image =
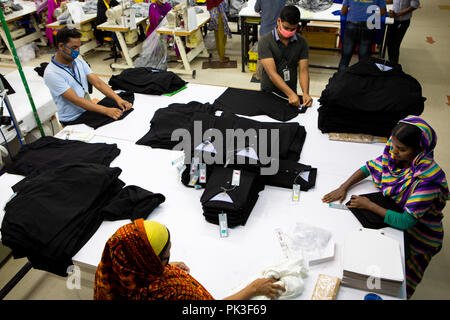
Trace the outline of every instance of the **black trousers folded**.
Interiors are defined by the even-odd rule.
[[[106,115],[100,113],[89,111],[84,112],[75,120],[67,122],[60,122],[63,126],[80,124],[84,124],[95,129],[116,121],[123,120],[127,115],[133,111],[133,108],[132,108],[125,112],[124,111],[120,118],[116,120]],[[121,109],[113,99],[106,97],[97,103],[108,108],[114,108]],[[123,92],[118,94],[120,96],[125,100],[131,103],[134,103],[134,92]]]
[[[112,161],[120,154],[120,149],[118,149],[116,144],[96,143],[87,143],[79,141],[68,140],[64,140],[49,136],[45,136],[31,143],[22,146],[10,166],[6,169],[9,173],[27,176],[39,174],[49,169],[72,163],[94,163],[109,166]]]
[[[352,208],[348,208],[355,216],[364,228],[378,229],[390,226],[385,223],[383,218],[376,214],[368,210],[364,209]],[[380,192],[365,194],[361,195],[368,198],[368,199],[386,209],[391,210],[398,212],[402,212],[404,211],[392,198],[386,197]],[[348,205],[350,201],[345,204]]]
[[[259,182],[259,177],[256,173],[240,170],[240,177],[239,186],[232,186],[233,173],[233,169],[222,167],[215,167],[206,185],[204,192],[200,200],[203,208],[205,219],[212,223],[219,224],[218,215],[222,213],[226,213],[228,218],[228,226],[233,227],[245,224],[259,196],[259,192],[263,190],[264,186]]]

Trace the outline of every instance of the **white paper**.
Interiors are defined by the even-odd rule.
[[[209,200],[210,201],[218,201],[230,203],[233,203],[233,201],[229,195],[227,193],[221,192]]]

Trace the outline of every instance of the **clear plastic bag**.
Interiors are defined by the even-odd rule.
[[[158,34],[156,31],[159,27],[167,23],[167,19],[165,17],[158,27],[147,38],[144,42],[142,47],[142,51],[139,57],[135,61],[135,67],[149,67],[162,70],[167,70],[167,36]]]
[[[281,238],[283,250],[285,251],[285,255],[290,257],[302,254],[306,261],[314,260],[322,258],[332,238],[332,233],[326,230],[317,227],[302,223],[297,223],[289,232],[285,232],[278,230]]]

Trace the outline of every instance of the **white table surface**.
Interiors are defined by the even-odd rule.
[[[309,11],[299,7],[301,15],[301,20],[308,20],[328,22],[340,22],[340,15],[335,15],[331,12],[338,10],[340,11],[342,7],[342,4],[333,3],[333,5],[329,8],[327,10],[316,12]],[[257,0],[249,0],[246,7],[242,8],[238,15],[241,17],[256,18],[261,17],[259,13],[255,12],[254,7]],[[385,22],[388,24],[392,24],[394,19],[388,17]],[[393,5],[387,5],[388,11]]]
[[[350,211],[330,208],[321,202],[322,196],[340,185],[344,180],[367,160],[374,158],[382,152],[384,144],[365,144],[331,141],[317,129],[318,103],[316,98],[310,110],[294,119],[306,128],[307,136],[299,162],[318,168],[316,187],[306,192],[301,192],[300,203],[294,204],[290,201],[291,190],[268,186],[262,192],[246,224],[229,230],[229,238],[220,238],[218,226],[207,222],[203,217],[200,199],[203,191],[185,187],[177,179],[177,170],[170,163],[182,154],[178,152],[135,145],[132,137],[141,136],[134,129],[140,121],[147,125],[156,109],[174,102],[189,102],[177,95],[169,97],[142,96],[134,102],[136,110],[123,120],[103,127],[102,135],[96,135],[90,142],[116,143],[122,152],[110,165],[123,169],[120,178],[128,185],[137,185],[155,193],[162,193],[167,199],[146,218],[160,222],[169,227],[172,242],[171,261],[184,261],[190,267],[192,275],[205,286],[216,299],[221,299],[231,294],[240,286],[268,266],[279,262],[283,255],[274,230],[279,227],[286,231],[298,221],[332,231],[336,244],[336,251],[334,260],[311,267],[305,280],[305,289],[298,299],[310,299],[319,273],[342,277],[343,244],[347,233],[361,228],[360,224]],[[104,222],[90,240],[72,259],[77,264],[94,267],[99,263],[106,241],[119,227],[130,222],[128,219],[114,222]],[[202,102],[213,101],[225,88],[191,85],[184,93],[184,98],[196,96],[199,89],[203,95]],[[6,173],[0,179],[0,202],[11,197],[10,186],[20,179]],[[366,292],[341,286],[337,298],[362,300]],[[349,191],[348,196],[376,191],[371,181],[367,179]],[[404,251],[403,232],[390,228],[384,228],[385,234],[399,241],[402,255]],[[251,117],[260,121],[275,121],[266,116]],[[406,288],[404,283],[399,297],[405,299]],[[156,106],[149,108],[156,101],[162,101]],[[396,299],[383,294],[383,299]],[[106,137],[107,133],[115,133],[113,137]],[[119,125],[115,131],[108,128]],[[130,117],[134,113],[140,117]],[[101,127],[93,132],[100,132]],[[212,95],[214,89],[217,95]]]
[[[28,133],[38,126],[37,125],[27,94],[18,70],[16,70],[4,75],[12,87],[15,91],[15,93],[8,96],[11,106],[23,133]],[[44,79],[37,74],[33,67],[29,66],[25,66],[23,69],[35,106],[41,122],[42,123],[50,119],[57,111],[57,107],[53,100],[49,90],[45,84]],[[7,114],[6,107],[3,113]]]
[[[19,4],[24,8],[21,10],[17,11],[13,11],[11,14],[5,15],[5,19],[7,23],[8,23],[24,16],[28,14],[30,14],[36,12],[36,6],[34,2],[26,1],[28,2],[22,1],[15,1],[15,3]]]

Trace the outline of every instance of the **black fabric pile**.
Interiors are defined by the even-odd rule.
[[[389,225],[385,223],[383,218],[376,214],[371,211],[364,209],[352,208],[348,208],[354,215],[362,225],[365,228],[374,229],[378,229],[386,227],[389,227]],[[386,197],[380,192],[376,192],[374,193],[360,195],[366,197],[373,202],[386,209],[402,213],[404,211],[395,201],[388,197]],[[349,205],[350,201],[345,204]]]
[[[301,191],[307,191],[315,186],[317,174],[317,168],[314,168],[308,165],[306,165],[290,160],[280,160],[279,165],[279,169],[276,175],[261,175],[261,180],[264,185],[279,187],[283,188],[292,189],[293,185],[295,184],[299,185]]]
[[[60,122],[65,126],[69,125],[84,124],[95,129],[116,121],[122,120],[135,109],[131,108],[124,112],[120,118],[116,120],[106,115],[97,112],[87,111],[83,112],[76,120],[67,122]],[[105,107],[121,109],[118,105],[115,100],[106,97],[97,103],[97,104]],[[135,98],[133,92],[125,91],[118,94],[121,98],[133,104]]]
[[[251,212],[259,197],[259,192],[263,190],[265,186],[260,183],[258,174],[248,171],[241,171],[240,176],[240,181],[239,186],[232,186],[233,169],[222,167],[215,167],[210,177],[200,201],[201,201],[203,209],[203,215],[207,221],[215,224],[219,224],[219,214],[223,213],[227,213],[227,219],[228,227],[234,227],[240,225],[245,225]]]
[[[296,117],[301,113],[305,113],[307,108],[298,108],[291,106],[286,98],[283,98],[273,93],[268,92],[233,88],[228,88],[224,93],[215,100],[214,105],[217,109],[234,113],[240,115],[251,116],[266,115],[275,120],[282,121],[289,121]],[[300,103],[304,103],[300,95]]]
[[[358,133],[389,137],[392,130],[398,121],[409,115],[419,115],[423,112],[425,99],[422,95],[422,88],[418,81],[411,76],[403,72],[401,65],[390,63],[380,59],[371,57],[367,60],[358,62],[345,70],[335,73],[330,79],[319,100],[321,107],[319,108],[318,127],[323,133],[335,132],[344,133]],[[384,65],[391,69],[387,71],[381,71],[377,64]]]
[[[123,70],[119,75],[114,75],[110,78],[109,83],[113,90],[120,89],[137,93],[156,95],[161,95],[167,93],[172,93],[177,91],[184,87],[187,83],[174,73],[170,71],[165,71],[144,67],[138,67],[136,68],[131,68]]]
[[[8,173],[28,176],[41,174],[47,170],[67,164],[82,163],[90,163],[101,164],[107,166],[121,153],[116,144],[96,143],[87,143],[79,141],[69,140],[64,140],[49,136],[45,136],[40,138],[32,143],[23,145],[13,159],[14,161],[5,169]]]
[[[104,220],[115,221],[113,220],[146,218],[157,206],[165,201],[165,197],[161,194],[156,194],[136,186],[127,186],[118,178],[121,172],[120,168],[111,168],[98,164],[79,163],[66,165],[48,170],[44,173],[33,178],[24,180],[12,187],[17,194],[5,205],[5,215],[1,225],[2,243],[12,249],[14,258],[27,257],[34,268],[44,270],[62,276],[67,276],[67,268],[72,264],[72,258],[86,243],[93,235]]]
[[[165,108],[161,108],[155,111],[154,115],[150,122],[150,131],[137,141],[136,144],[149,146],[153,148],[158,148],[172,150],[182,139],[180,139],[173,141],[171,139],[173,131],[179,129],[184,129],[189,130],[192,125],[192,117],[195,112],[211,114],[214,114],[215,108],[211,105],[193,101],[186,104],[177,104],[179,103],[172,104]]]

